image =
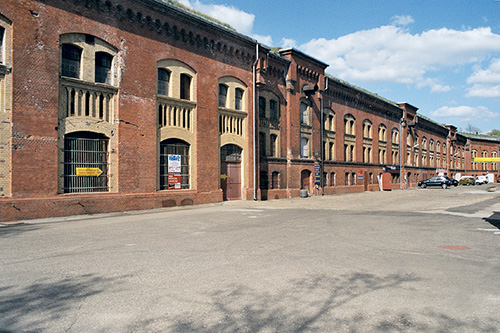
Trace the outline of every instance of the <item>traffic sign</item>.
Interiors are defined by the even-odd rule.
[[[76,171],[76,176],[100,176],[103,172],[101,169],[97,168],[78,168],[77,166]]]

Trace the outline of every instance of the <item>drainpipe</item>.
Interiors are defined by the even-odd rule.
[[[321,124],[320,126],[321,130],[321,180],[322,196],[324,196],[324,190],[325,186],[324,181],[324,163],[325,157],[324,136],[324,103],[323,99],[324,97],[324,93],[328,88],[328,78],[325,77],[325,88],[323,92],[321,94],[322,96],[320,100]]]
[[[252,66],[253,76],[253,104],[252,102],[253,108],[253,179],[253,183],[254,192],[253,190],[254,201],[258,200],[257,199],[257,152],[256,141],[257,135],[256,118],[256,98],[257,94],[256,89],[256,66],[258,62],[259,58],[259,45],[257,42],[256,47],[256,59]]]

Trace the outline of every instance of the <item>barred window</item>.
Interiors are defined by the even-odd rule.
[[[103,192],[108,191],[108,149],[109,139],[103,135],[91,132],[75,132],[65,136],[64,145],[64,193],[95,192]]]
[[[189,150],[190,146],[187,142],[177,139],[168,139],[160,142],[160,170],[159,174],[160,180],[160,190],[190,189],[189,180]]]

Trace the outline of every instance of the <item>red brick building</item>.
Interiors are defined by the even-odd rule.
[[[5,220],[165,207],[244,199],[271,199],[299,196],[302,192],[330,194],[351,191],[378,190],[377,176],[387,171],[391,174],[394,189],[413,185],[419,180],[440,172],[452,175],[459,173],[478,174],[499,172],[497,163],[472,164],[472,157],[498,157],[500,140],[466,137],[457,133],[455,127],[440,125],[417,114],[417,108],[406,103],[397,104],[324,74],[328,65],[294,49],[272,51],[254,40],[218,23],[159,0],[5,0],[0,3],[0,220]]]

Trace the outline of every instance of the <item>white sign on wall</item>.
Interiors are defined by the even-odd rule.
[[[168,155],[168,173],[181,173],[181,155]]]

